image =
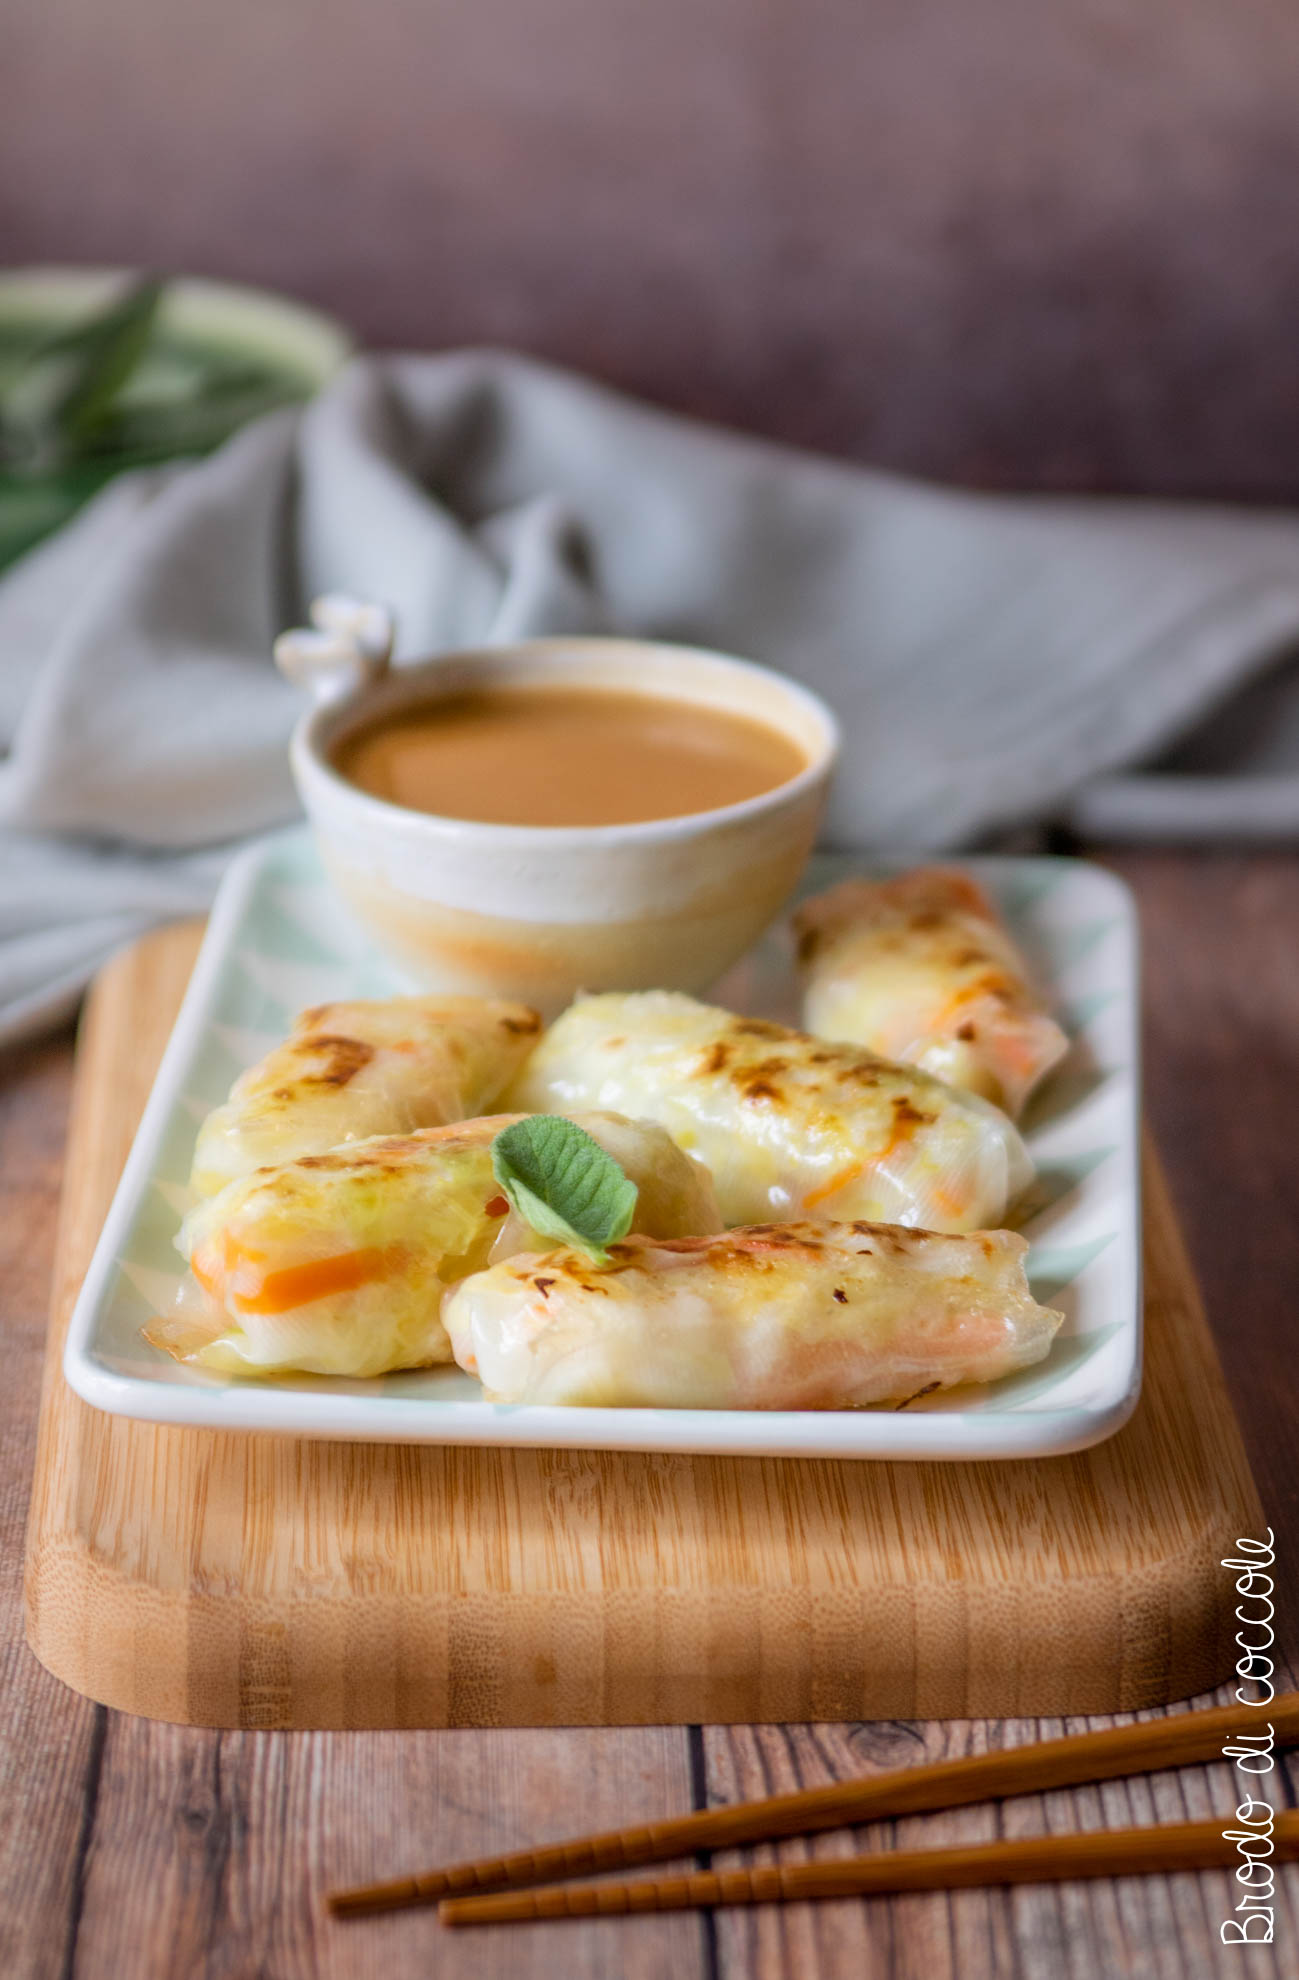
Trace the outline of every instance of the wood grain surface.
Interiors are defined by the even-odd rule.
[[[435,1971],[445,1980],[626,1974],[688,1980],[1206,1980],[1299,1976],[1299,1876],[1283,1872],[1275,1944],[1243,1955],[1218,1945],[1232,1890],[1223,1874],[813,1905],[706,1918],[658,1918],[484,1931],[443,1943],[432,1920],[418,1913],[353,1925],[325,1921],[318,1900],[325,1888],[569,1833],[608,1820],[654,1819],[683,1809],[1033,1738],[1095,1721],[813,1723],[788,1726],[330,1734],[199,1731],[149,1723],[92,1705],[50,1678],[22,1644],[19,1577],[71,1073],[68,1040],[10,1056],[0,1088],[0,1271],[7,1356],[0,1410],[0,1655],[6,1705],[0,1730],[0,1971],[32,1980],[170,1980],[181,1974],[203,1980],[403,1980]],[[1299,950],[1299,860],[1140,854],[1113,861],[1137,889],[1147,932],[1147,1091],[1278,1550],[1282,1589],[1294,1591],[1299,1550],[1299,1413],[1285,1337],[1299,1244],[1293,1218],[1293,1122],[1299,1109],[1299,992],[1291,959]],[[1222,1765],[938,1816],[735,1856],[744,1862],[898,1841],[914,1846],[1230,1812],[1236,1778]],[[1270,1799],[1295,1804],[1299,1765],[1283,1761]],[[1293,1604],[1285,1645],[1296,1647]]]
[[[1241,1738],[1258,1747],[1259,1705],[1237,1702],[1188,1712],[1122,1720],[1113,1726],[919,1765],[912,1765],[686,1813],[668,1821],[590,1833],[550,1845],[531,1843],[522,1851],[446,1865],[410,1877],[332,1892],[328,1901],[335,1915],[353,1917],[410,1906],[571,1885],[614,1871],[630,1896],[653,1887],[630,1872],[693,1856],[911,1816],[1216,1761]],[[1262,1745],[1270,1751],[1299,1746],[1299,1692],[1273,1692],[1269,1697]],[[1287,1854],[1299,1853],[1299,1828],[1276,1842],[1296,1845]],[[980,1876],[953,1878],[952,1885],[1000,1881]],[[947,1879],[936,1875],[924,1887],[947,1888]],[[921,1887],[901,1880],[896,1889]],[[611,1909],[637,1910],[632,1902]]]
[[[197,929],[173,926],[126,951],[99,978],[83,1026],[28,1548],[28,1640],[49,1670],[102,1703],[192,1725],[314,1728],[663,1723],[1131,1709],[1175,1701],[1223,1680],[1235,1663],[1232,1586],[1214,1562],[1262,1520],[1157,1164],[1145,1170],[1146,1378],[1138,1413],[1118,1436],[1075,1456],[1030,1462],[902,1465],[339,1443],[152,1426],[87,1408],[60,1376],[63,1333],[196,951]]]

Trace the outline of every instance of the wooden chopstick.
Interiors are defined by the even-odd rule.
[[[355,1916],[386,1909],[437,1902],[447,1897],[522,1886],[668,1860],[689,1854],[1106,1779],[1221,1758],[1223,1744],[1240,1733],[1258,1734],[1271,1724],[1277,1746],[1299,1745],[1299,1691],[1277,1696],[1268,1707],[1227,1706],[889,1772],[486,1859],[464,1863],[397,1880],[330,1894],[326,1902],[336,1915]]]
[[[438,1915],[446,1925],[600,1916],[803,1899],[1206,1869],[1245,1861],[1224,1834],[1232,1817],[1178,1824],[1064,1835],[933,1850],[895,1851],[801,1864],[601,1884],[564,1885],[443,1900]],[[1272,1830],[1274,1861],[1299,1857],[1299,1810],[1279,1814]]]

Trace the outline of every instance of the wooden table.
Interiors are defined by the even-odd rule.
[[[21,1640],[21,1561],[72,1057],[66,1036],[16,1056],[0,1084],[0,1251],[7,1353],[0,1403],[0,1652],[6,1705],[0,1759],[0,1973],[16,1980],[227,1980],[482,1975],[754,1980],[950,1980],[1112,1976],[1299,1975],[1299,1865],[1282,1872],[1274,1947],[1244,1954],[1219,1948],[1218,1927],[1233,1902],[1226,1874],[933,1896],[444,1935],[426,1912],[343,1926],[325,1919],[320,1896],[331,1885],[602,1826],[1058,1730],[1035,1722],[384,1734],[209,1733],[125,1718],[64,1689],[38,1666]],[[1126,853],[1110,861],[1138,890],[1146,939],[1148,1101],[1278,1549],[1284,1646],[1299,1645],[1299,1439],[1295,1339],[1299,1254],[1296,1125],[1299,1120],[1299,859]],[[950,1841],[1231,1811],[1235,1781],[1224,1766],[897,1824],[898,1841]],[[1274,1805],[1295,1803],[1299,1765],[1269,1777]],[[818,1852],[850,1847],[840,1836],[817,1842]]]

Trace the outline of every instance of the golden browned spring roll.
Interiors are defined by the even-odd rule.
[[[803,903],[794,918],[805,989],[803,1020],[807,1030],[823,1037],[857,1043],[892,1060],[916,1064],[950,1084],[982,1095],[1017,1116],[1032,1089],[1068,1050],[1068,1038],[1049,1013],[998,914],[980,887],[962,871],[926,867],[882,881],[850,879]]]
[[[290,1037],[237,1079],[228,1100],[209,1116],[198,1135],[191,1180],[194,1193],[205,1196],[259,1167],[289,1161],[378,1134],[403,1133],[482,1115],[498,1098],[540,1033],[541,1018],[525,1004],[455,996],[338,1002],[304,1011]]]
[[[580,998],[549,1030],[516,1079],[506,1103],[534,1112],[569,1113],[575,1108],[606,1107],[663,1124],[679,1145],[711,1170],[724,1220],[738,1225],[810,1214],[839,1219],[858,1217],[941,1230],[970,1230],[1001,1224],[1008,1203],[1032,1177],[1032,1164],[1013,1124],[986,1100],[954,1090],[916,1067],[890,1064],[859,1046],[826,1042],[760,1019],[744,1018],[677,993],[659,991]]]
[[[463,1280],[445,1304],[444,1317],[458,1364],[479,1375],[489,1396],[511,1403],[742,1409],[832,1409],[913,1397],[919,1392],[997,1379],[1046,1356],[1062,1317],[1034,1302],[1024,1275],[1025,1239],[1003,1230],[956,1236],[886,1225],[802,1222],[732,1231],[719,1236],[663,1243],[637,1236],[612,1246],[604,1267],[572,1248],[514,1258]]]

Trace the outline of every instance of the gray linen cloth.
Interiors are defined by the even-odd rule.
[[[202,463],[124,478],[0,584],[0,1043],[65,1017],[95,968],[120,944],[157,921],[204,908],[233,849],[296,814],[284,749],[298,701],[271,665],[271,639],[320,591],[337,588],[386,602],[399,619],[398,657],[539,633],[617,630],[725,648],[786,669],[825,695],[844,721],[845,749],[827,829],[831,843],[924,850],[960,847],[1036,818],[1070,816],[1087,830],[1132,836],[1299,836],[1299,691],[1285,655],[1299,646],[1299,527],[1294,519],[1137,503],[991,497],[930,487],[698,427],[514,355],[475,352],[355,361],[305,413],[270,415]]]

